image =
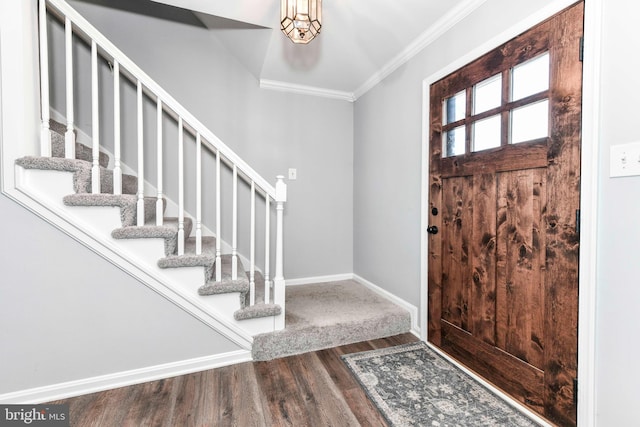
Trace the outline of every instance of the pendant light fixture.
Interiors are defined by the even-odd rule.
[[[321,27],[322,14],[321,9],[322,0],[281,0],[281,31],[296,44],[307,44],[319,34]]]

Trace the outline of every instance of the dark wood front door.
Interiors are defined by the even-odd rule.
[[[583,2],[580,2],[433,84],[430,89],[430,129],[429,216],[430,232],[428,240],[428,340],[512,396],[558,425],[576,425],[574,381],[577,376],[578,271],[579,237],[577,224],[579,211],[582,71],[580,48],[583,26]]]

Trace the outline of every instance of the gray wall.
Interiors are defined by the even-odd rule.
[[[640,83],[640,56],[628,52],[640,52],[640,37],[637,31],[637,19],[640,7],[625,0],[605,0],[604,4],[601,103],[601,135],[599,195],[597,286],[597,355],[596,359],[597,419],[599,426],[637,425],[639,418],[637,406],[640,401],[640,372],[636,369],[640,347],[640,322],[637,318],[640,301],[640,252],[637,245],[640,240],[640,177],[609,178],[609,150],[612,145],[640,141],[640,129],[637,124],[640,116],[640,105],[637,101],[637,94]]]
[[[0,247],[0,269],[2,276],[0,293],[0,394],[104,375],[238,350],[238,346],[180,309],[93,252],[6,197],[0,194],[0,233],[3,243]]]
[[[504,31],[551,1],[528,2],[516,2],[505,0],[490,0],[431,44],[378,85],[356,101],[355,109],[354,148],[354,272],[416,306],[420,307],[420,246],[424,233],[420,230],[421,200],[422,112],[422,84],[423,80]],[[498,21],[495,16],[504,17]]]
[[[93,2],[71,1],[71,5],[102,32],[117,46],[259,173],[274,184],[276,175],[287,175],[288,168],[298,168],[298,180],[288,182],[288,201],[285,207],[285,279],[291,279],[353,272],[353,229],[352,225],[353,195],[353,104],[343,101],[271,91],[261,90],[255,77],[231,54],[217,35],[217,31],[225,32],[227,39],[229,30],[209,30],[198,25],[185,15],[165,12],[162,5],[151,2],[137,2],[133,12],[125,1],[103,2],[123,8],[104,7]],[[111,108],[107,99],[104,109],[103,141],[110,145]],[[79,108],[79,127],[91,130],[88,106]],[[122,130],[126,140],[135,140],[135,124]],[[205,207],[204,217],[214,219],[213,209]],[[135,153],[135,147],[123,149],[126,163],[128,152]],[[105,86],[110,84],[108,71],[105,75]],[[152,111],[148,122],[154,123]],[[65,89],[58,87],[59,94]]]

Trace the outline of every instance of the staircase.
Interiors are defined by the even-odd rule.
[[[63,0],[41,0],[39,6],[41,121],[40,155],[16,159],[16,188],[36,201],[59,220],[71,226],[84,242],[161,294],[246,349],[250,349],[255,335],[275,332],[284,328],[283,215],[287,187],[280,176],[273,187],[240,158]],[[113,139],[106,141],[100,109],[102,97],[113,97]],[[72,101],[85,95],[91,110],[90,135],[76,125],[76,107],[84,102]],[[85,46],[91,58],[91,76],[74,75],[74,53]],[[55,81],[61,76],[49,72],[49,57],[61,54],[65,59],[64,81]],[[64,88],[65,112],[54,110],[60,99],[52,99],[50,85]],[[112,87],[99,78],[101,67],[110,67],[113,78]],[[47,33],[57,26],[65,33],[62,45]],[[87,95],[73,92],[88,80],[92,89]],[[136,113],[132,118],[123,114],[127,100]],[[149,120],[146,111],[154,109],[154,120]],[[135,135],[127,134],[126,129],[135,129]],[[134,96],[126,98],[127,87]]]

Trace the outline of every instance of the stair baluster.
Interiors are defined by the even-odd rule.
[[[73,93],[74,89],[73,84],[73,39],[72,24],[70,19],[66,16],[65,21],[65,51],[66,73],[66,122],[67,127],[65,135],[65,157],[68,159],[75,159],[75,145],[74,122],[74,116]]]
[[[238,189],[237,182],[237,167],[235,164],[233,167],[233,186],[232,193],[233,191],[232,200],[232,249],[232,280],[237,280],[238,276],[237,238],[237,214],[238,216],[237,208],[237,204],[238,200],[237,193]]]
[[[270,230],[271,226],[270,221],[270,197],[267,195],[265,195],[265,262],[264,264],[265,266],[263,274],[264,278],[264,301],[266,304],[270,303],[270,280],[269,276],[270,272]]]
[[[137,179],[137,226],[143,226],[145,217],[144,194],[144,145],[143,122],[143,97],[142,84],[139,79],[137,82],[137,146]]]
[[[250,294],[250,305],[255,305],[255,237],[255,183],[252,179],[251,184],[251,201],[250,224],[250,268],[249,272]]]
[[[101,184],[99,158],[100,150],[99,123],[99,92],[97,50],[97,45],[95,40],[92,40],[91,45],[91,57],[92,89],[92,157],[93,161],[92,166],[92,193],[97,194],[101,193]]]
[[[222,280],[221,243],[222,236],[221,235],[221,164],[220,151],[216,149],[216,247],[215,270],[216,281],[219,282]]]
[[[41,107],[41,142],[40,146],[41,152],[41,156],[47,157],[51,156],[51,148],[50,119],[49,80],[48,49],[47,21],[46,0],[41,0],[39,4],[40,63]]]
[[[184,140],[183,121],[182,117],[179,117],[178,122],[178,193],[179,214],[178,221],[178,255],[184,255],[185,246],[184,215]]]
[[[278,175],[275,190],[276,214],[276,246],[274,282],[274,304],[282,306],[282,313],[285,313],[285,283],[283,274],[284,258],[283,233],[283,220],[284,204],[287,198],[287,188],[284,182],[284,176]],[[275,330],[283,329],[285,324],[284,314],[276,318]]]
[[[202,143],[199,131],[196,136],[196,212],[196,229],[195,233],[196,241],[196,254],[199,255],[202,253]]]
[[[114,158],[113,181],[113,195],[122,195],[122,180],[121,157],[121,146],[120,123],[120,66],[118,61],[114,60],[113,76],[114,80],[113,84],[114,86]]]
[[[156,226],[163,226],[163,215],[164,211],[163,198],[163,150],[162,129],[163,110],[162,101],[159,96],[157,99],[157,190],[156,213]]]

